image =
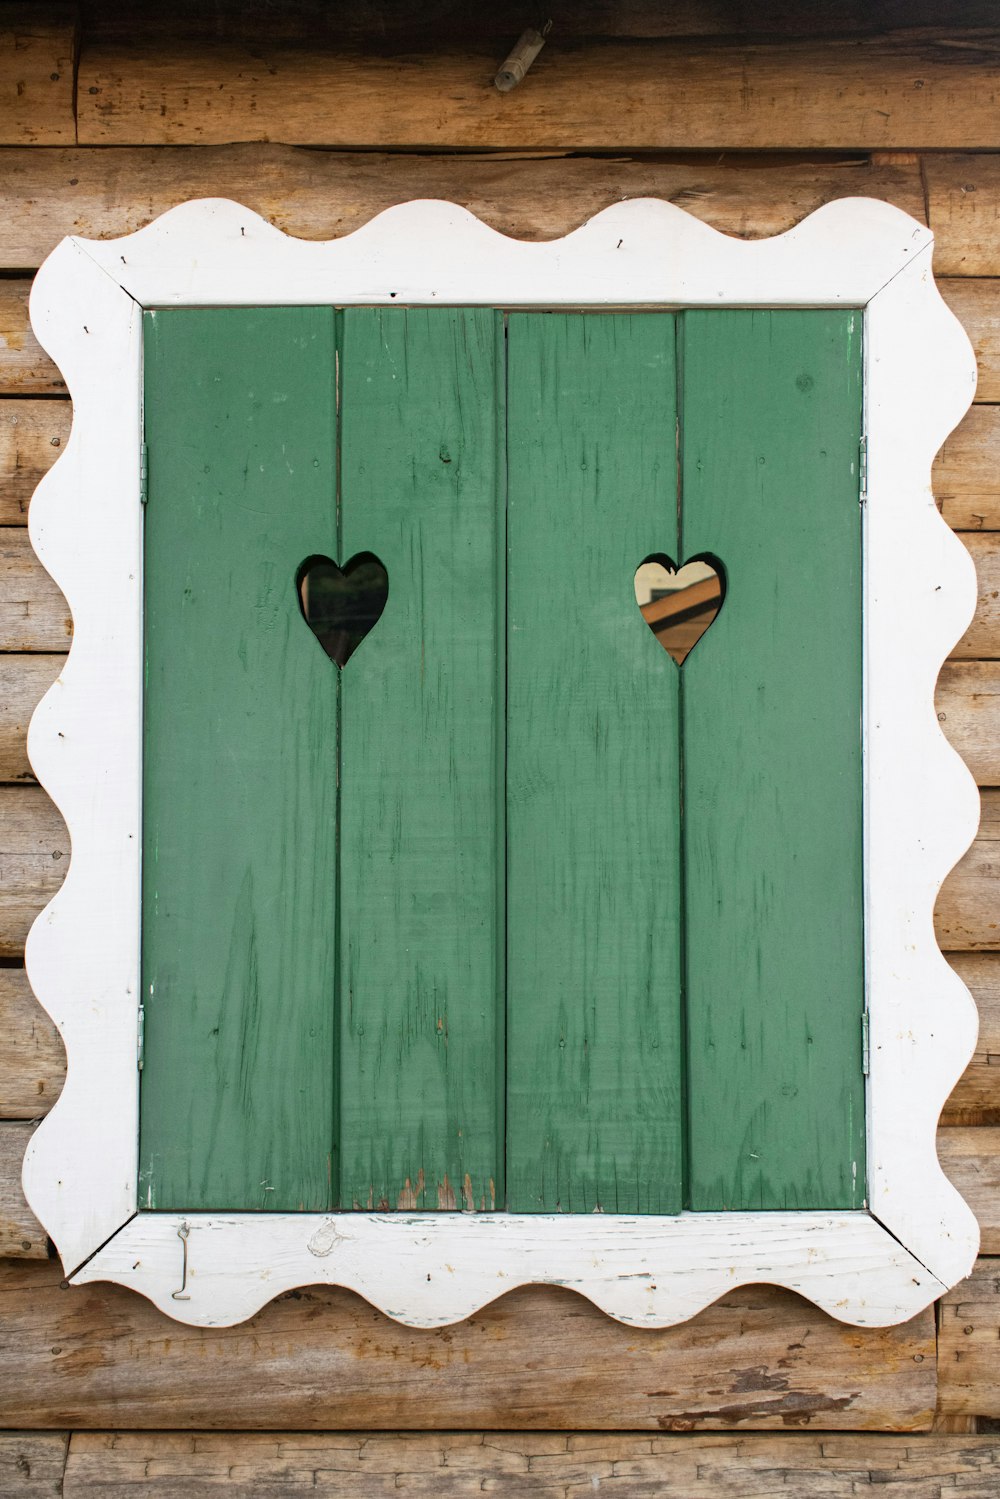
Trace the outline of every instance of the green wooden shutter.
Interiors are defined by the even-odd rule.
[[[632,575],[652,552],[674,553],[677,533],[675,327],[672,316],[516,314],[509,319],[508,845],[508,1204],[513,1211],[675,1212],[681,1205],[681,1078],[678,674],[636,608]]]
[[[281,309],[146,314],[147,526],[143,977],[148,1036],[141,1099],[141,1205],[177,1209],[447,1208],[629,1212],[860,1205],[864,1202],[861,865],[860,317],[851,311],[510,315],[475,309]],[[293,583],[305,557],[375,552],[390,574],[386,612],[341,675],[301,619]],[[723,612],[680,671],[661,648],[635,606],[631,577],[649,555],[719,557],[728,583]]]

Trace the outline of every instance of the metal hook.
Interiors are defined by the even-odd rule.
[[[186,1290],[188,1270],[188,1239],[190,1232],[189,1224],[185,1221],[178,1229],[177,1233],[182,1242],[183,1251],[182,1274],[182,1283],[180,1289],[171,1293],[173,1300],[191,1300],[190,1294],[186,1294]]]

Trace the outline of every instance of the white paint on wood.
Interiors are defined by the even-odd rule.
[[[795,1289],[841,1320],[878,1326],[910,1318],[969,1271],[979,1243],[975,1218],[937,1165],[936,1118],[975,1046],[975,1006],[936,946],[931,915],[941,882],[975,835],[978,808],[972,779],[939,730],[932,699],[939,666],[970,620],[976,594],[971,559],[934,509],[930,463],[974,396],[975,366],[968,340],[931,281],[929,230],[884,203],[853,198],[825,206],[787,233],[765,241],[731,240],[669,204],[644,199],[608,209],[562,240],[533,245],[504,238],[455,205],[425,201],[391,209],[345,239],[323,243],[293,240],[240,206],[215,199],[184,205],[123,240],[62,242],[40,272],[31,303],[35,333],[64,373],[75,401],[74,426],[66,452],[40,486],[31,511],[31,539],[74,611],[75,637],[68,665],[35,714],[28,743],[34,769],[65,815],[73,842],[68,881],[35,923],[26,952],[32,984],[66,1040],[70,1061],[64,1094],[31,1143],[24,1189],[75,1282],[110,1280],[135,1287],[176,1319],[210,1326],[237,1322],[286,1289],[323,1281],[352,1288],[394,1318],[419,1327],[455,1322],[514,1286],[539,1280],[572,1286],[621,1321],[657,1327],[688,1318],[733,1286],[762,1280]],[[189,1215],[136,1213],[141,707],[140,307],[298,303],[597,307],[854,306],[866,308],[866,867],[871,1065],[868,1111],[872,1213],[732,1213],[660,1217],[493,1215]]]

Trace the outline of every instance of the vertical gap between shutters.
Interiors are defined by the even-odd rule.
[[[329,1206],[333,1211],[341,1208],[341,1087],[342,1061],[341,899],[342,879],[341,816],[342,778],[342,738],[341,734],[342,672],[337,670],[336,679],[334,731],[336,776],[335,813],[334,957],[332,1048],[331,1064],[332,1074],[331,1146],[329,1160]],[[342,410],[341,406],[343,333],[343,310],[334,308],[332,312],[334,320],[334,451],[333,456],[335,523],[335,554],[338,564],[344,564],[343,546],[341,461],[342,443]]]
[[[508,313],[500,313],[502,337],[499,352],[501,367],[497,384],[498,457],[503,464],[498,484],[496,564],[497,695],[496,734],[497,772],[497,831],[496,842],[498,863],[496,948],[497,1086],[496,1207],[501,1212],[507,1210],[508,1019],[507,981],[508,904],[507,773],[508,672],[507,667],[508,611],[507,565],[509,481],[509,441],[508,402],[509,380],[508,341]]]
[[[685,678],[684,669],[678,668],[678,709],[677,713],[678,759],[679,877],[678,881],[679,917],[678,935],[679,949],[680,1066],[681,1152],[681,1210],[690,1209],[690,1139],[688,1065],[688,995],[686,899],[686,838],[684,738]],[[683,463],[684,428],[684,313],[679,311],[673,316],[675,363],[675,402],[677,569],[681,569],[686,559],[683,519],[684,484]]]

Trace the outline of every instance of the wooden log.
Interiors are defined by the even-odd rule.
[[[1000,655],[1000,533],[962,533],[961,538],[971,554],[976,566],[978,593],[976,613],[968,630],[952,651],[952,660],[987,660]]]
[[[986,149],[1000,146],[1000,120],[995,101],[996,33],[977,37],[972,48],[954,46],[954,36],[738,44],[689,41],[562,43],[554,31],[522,87],[502,96],[492,84],[500,60],[495,49],[480,46],[395,55],[294,46],[177,43],[159,48],[95,43],[83,46],[78,83],[78,138],[81,144],[212,144],[261,140],[347,147],[633,149]]]
[[[223,1329],[193,1328],[170,1321],[133,1292],[98,1284],[63,1289],[57,1264],[0,1263],[0,1410],[10,1425],[143,1428],[384,1429],[727,1429],[732,1427],[919,1430],[930,1426],[936,1385],[933,1309],[899,1327],[867,1330],[840,1324],[790,1293],[763,1287],[742,1288],[676,1329],[642,1331],[616,1323],[577,1295],[556,1287],[532,1287],[510,1294],[459,1325],[427,1332],[401,1327],[346,1291],[317,1287],[283,1295],[245,1325]]]
[[[76,140],[74,109],[75,7],[71,4],[19,4],[5,4],[0,15],[0,144],[58,145],[72,143]]]
[[[1000,1339],[1000,1259],[983,1258],[978,1261],[970,1277],[946,1294],[939,1305],[938,1371],[939,1377],[938,1410],[945,1415],[970,1415],[994,1418],[1000,1417],[1000,1385],[997,1350]]]
[[[72,621],[66,601],[34,553],[25,528],[0,528],[0,652],[45,652],[66,653],[72,634]]]
[[[21,1169],[25,1150],[33,1128],[32,1124],[5,1122],[0,1124],[0,1256],[39,1259],[48,1259],[48,1244],[46,1235],[25,1201],[21,1185]]]
[[[66,1070],[65,1050],[57,1028],[37,1003],[22,968],[0,968],[0,1119],[36,1120],[48,1111],[60,1093]]]
[[[975,1053],[965,1073],[947,1103],[941,1119],[942,1125],[1000,1125],[1000,957],[991,953],[952,953],[948,959],[968,986],[976,1001],[979,1012],[979,1034]]]
[[[937,274],[951,276],[994,276],[1000,273],[1000,157],[992,155],[961,155],[932,153],[923,162],[930,224],[935,234],[935,268]]]
[[[943,1169],[968,1202],[980,1223],[981,1237],[980,1253],[985,1254],[1000,1254],[1000,1127],[979,1127],[957,1128],[942,1128],[938,1135],[938,1155]]]
[[[1000,951],[1000,791],[988,790],[982,793],[982,815],[979,833],[968,852],[946,879],[937,903],[935,914],[935,928],[939,944],[944,951]]]
[[[947,737],[965,761],[981,787],[1000,785],[1000,663],[989,661],[949,661],[943,667],[937,684],[936,701],[938,719]]]
[[[0,1493],[11,1495],[25,1495],[27,1499],[60,1499],[64,1492],[63,1479],[68,1447],[68,1432],[20,1432],[8,1431],[0,1433]]]
[[[31,283],[26,280],[0,281],[0,395],[66,394],[66,386],[55,367],[36,341],[28,320],[28,297]]]
[[[944,298],[965,328],[975,350],[979,376],[975,399],[980,403],[1000,402],[1000,283],[987,279],[940,278],[939,287]]]
[[[565,234],[605,207],[627,198],[650,196],[673,202],[725,232],[752,239],[783,232],[825,202],[854,194],[882,198],[923,220],[923,191],[917,158],[874,168],[867,160],[724,158],[691,155],[681,160],[486,156],[419,156],[323,152],[277,145],[249,144],[190,150],[183,148],[96,150],[6,151],[0,176],[0,269],[37,266],[66,233],[107,238],[133,232],[176,204],[195,197],[222,196],[240,202],[294,236],[321,240],[347,234],[390,206],[416,197],[455,200],[503,233],[527,240],[544,240]]]
[[[21,783],[34,781],[34,775],[27,758],[26,735],[28,724],[35,706],[61,670],[65,656],[44,655],[0,655],[0,782]]]
[[[934,492],[944,517],[953,528],[961,531],[1000,530],[1000,406],[974,405],[940,450],[933,471]]]
[[[60,454],[70,431],[71,409],[68,401],[54,400],[0,399],[0,526],[26,524],[29,503],[35,487]]]
[[[56,808],[40,787],[0,787],[0,957],[17,957],[23,953],[25,938],[33,920],[59,887],[67,869],[70,847],[68,833]]]
[[[121,1499],[147,1485],[159,1499],[190,1499],[224,1490],[269,1499],[350,1494],[355,1499],[387,1499],[400,1493],[432,1499],[480,1499],[484,1492],[554,1499],[597,1493],[610,1499],[760,1499],[764,1495],[787,1494],[793,1499],[852,1499],[870,1487],[886,1485],[912,1499],[938,1499],[948,1493],[968,1499],[994,1499],[1000,1483],[1000,1437],[928,1436],[917,1439],[878,1434],[864,1436],[743,1433],[737,1436],[691,1434],[426,1432],[383,1433],[363,1432],[279,1435],[271,1433],[73,1432],[70,1441],[64,1493],[67,1499]]]

